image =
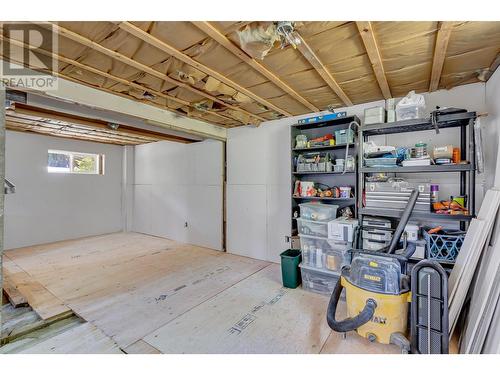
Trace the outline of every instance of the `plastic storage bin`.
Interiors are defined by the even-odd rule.
[[[354,141],[354,131],[351,129],[343,129],[339,130],[335,130],[335,136],[336,144],[338,145],[345,144],[349,141],[351,145]]]
[[[302,285],[303,289],[313,292],[327,295],[331,295],[340,276],[340,274],[316,269],[303,264],[301,264]]]
[[[305,249],[307,250],[320,248],[325,252],[336,252],[345,253],[349,251],[351,247],[349,242],[344,242],[326,238],[314,236],[306,235],[299,234],[301,246],[301,249]]]
[[[303,203],[299,204],[300,210],[300,217],[307,220],[312,220],[327,221],[335,219],[337,214],[338,205],[334,205],[309,203]]]
[[[395,157],[387,157],[385,158],[366,158],[364,159],[366,167],[385,166],[389,167],[394,166],[396,166],[397,162],[397,158]]]
[[[382,250],[383,249],[389,246],[390,242],[390,241],[377,240],[373,239],[363,239],[363,247],[362,245],[363,250],[376,251]]]
[[[300,163],[300,161],[297,165],[297,172],[331,172],[333,169],[333,163],[329,161],[328,162],[310,163]]]
[[[429,234],[427,230],[423,230],[424,239],[427,241],[427,258],[430,259],[446,263],[454,263],[463,244],[465,236],[464,232],[441,234]]]
[[[365,108],[364,115],[364,124],[366,125],[371,124],[384,123],[385,121],[385,108],[383,107],[374,107],[366,109]]]
[[[350,262],[351,255],[349,251],[351,247],[348,242],[345,242],[311,236],[299,235],[301,244],[302,256],[302,264],[319,269],[340,272],[343,266],[348,265]]]
[[[298,226],[298,230],[299,234],[314,236],[325,238],[329,237],[328,236],[328,221],[320,221],[308,220],[301,217],[297,218]]]
[[[280,254],[281,259],[281,263],[282,277],[283,286],[289,288],[297,288],[301,281],[301,274],[300,270],[299,265],[301,261],[301,250],[296,250],[288,249]]]
[[[396,117],[398,121],[405,120],[424,118],[425,116],[425,107],[417,106],[409,106],[405,107],[400,107],[396,109]]]

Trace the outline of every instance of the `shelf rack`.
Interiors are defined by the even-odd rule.
[[[417,119],[377,124],[363,125],[359,131],[358,162],[358,178],[360,192],[364,191],[366,173],[373,173],[445,173],[454,172],[460,174],[460,195],[468,195],[467,205],[470,215],[447,215],[430,212],[414,212],[410,218],[432,221],[452,221],[459,222],[463,230],[467,222],[474,218],[475,206],[475,172],[476,168],[474,136],[474,122],[477,116],[475,112],[465,112],[463,113],[451,114],[438,116],[436,123],[439,129],[450,128],[459,128],[460,135],[461,160],[469,160],[468,164],[439,165],[396,167],[365,167],[363,145],[370,136],[423,131],[436,129],[430,119]],[[391,209],[377,209],[363,207],[363,194],[358,194],[358,217],[361,224],[364,215],[400,218],[403,210]]]
[[[295,161],[298,156],[303,153],[316,152],[327,152],[337,158],[345,158],[346,144],[335,145],[331,146],[320,146],[308,148],[295,148],[295,139],[297,135],[304,134],[310,139],[334,133],[335,130],[347,129],[350,122],[355,121],[359,124],[362,124],[357,116],[349,116],[347,117],[315,123],[309,124],[295,124],[291,126],[291,190],[292,210],[291,214],[293,219],[295,212],[299,210],[298,204],[305,202],[315,201],[327,204],[337,204],[340,208],[351,207],[355,215],[357,209],[356,205],[357,199],[358,186],[357,161],[355,164],[356,170],[352,172],[346,172],[345,174],[341,172],[296,172]],[[354,189],[354,198],[306,197],[293,196],[295,181],[304,179],[327,185],[331,187],[336,186],[352,186]],[[356,158],[358,145],[357,127],[352,126],[355,135],[353,144],[349,144],[348,153]],[[292,236],[297,235],[296,220],[292,220],[292,228],[291,232]]]

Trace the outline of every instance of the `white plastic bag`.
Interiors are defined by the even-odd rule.
[[[396,116],[398,121],[403,120],[413,119],[420,118],[424,117],[425,113],[425,99],[423,95],[417,94],[412,90],[403,98],[397,103],[396,108]]]
[[[417,94],[416,94],[414,90],[411,90],[405,97],[400,100],[396,106],[396,108],[403,107],[414,106],[421,107],[425,107],[425,99],[423,95]]]

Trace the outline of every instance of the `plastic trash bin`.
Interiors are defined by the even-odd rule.
[[[300,270],[299,265],[301,261],[301,251],[299,250],[288,249],[280,254],[281,259],[282,281],[284,287],[295,289],[301,284],[301,274]]]

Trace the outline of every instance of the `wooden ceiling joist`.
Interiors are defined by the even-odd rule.
[[[327,84],[344,103],[344,104],[348,106],[352,106],[354,104],[352,102],[333,77],[312,49],[300,35],[297,31],[295,34],[300,41],[297,46],[297,48],[301,53],[309,62],[319,74]]]
[[[362,39],[369,58],[375,75],[381,91],[385,99],[391,98],[392,96],[383,65],[380,53],[371,22],[369,21],[357,21],[356,24]]]
[[[124,30],[145,42],[155,47],[185,63],[192,66],[206,74],[213,77],[236,90],[244,94],[252,99],[268,108],[272,109],[279,113],[286,116],[290,116],[290,113],[278,107],[267,100],[259,96],[229,79],[222,74],[196,61],[189,56],[176,49],[170,45],[145,31],[128,22],[120,22],[119,27]]]
[[[103,130],[109,133],[117,131],[125,136],[138,137],[145,137],[149,139],[160,140],[165,140],[183,143],[192,143],[192,140],[181,136],[166,134],[150,130],[136,128],[123,124],[119,124],[118,130],[114,130],[109,127],[109,123],[103,120],[84,117],[51,110],[20,103],[14,103],[12,107],[15,113],[38,121],[41,119],[49,119],[65,123],[79,125],[92,130]]]
[[[37,52],[44,54],[52,58],[75,67],[82,69],[105,78],[138,90],[152,93],[157,96],[195,109],[193,105],[187,101],[183,100],[148,87],[99,70],[91,66],[83,64],[75,60],[70,59],[39,48],[37,48]],[[29,49],[35,48],[18,40],[6,38],[0,34],[0,40],[6,41],[13,45]],[[240,121],[211,110],[206,110],[205,112],[220,118],[226,121]],[[51,72],[62,78],[73,81],[77,81],[72,77],[68,76],[58,72]],[[100,87],[99,89],[118,95],[116,92]]]
[[[193,21],[192,23],[201,30],[244,62],[253,68],[268,79],[273,83],[292,97],[311,110],[318,113],[319,109],[316,106],[308,101],[276,75],[270,71],[261,64],[247,54],[236,45],[216,28],[208,22],[204,21]]]
[[[225,102],[201,90],[195,88],[181,81],[176,80],[163,73],[128,57],[120,53],[107,48],[81,35],[66,29],[54,23],[53,25],[53,29],[57,34],[72,40],[83,45],[132,67],[140,71],[142,71],[169,83],[185,89],[215,102],[234,111],[239,112],[249,117],[259,121],[266,121],[266,119],[262,117],[249,112],[243,109]],[[251,123],[255,123],[255,121],[250,121]]]
[[[34,123],[29,123],[15,121],[7,117],[6,120],[6,128],[7,130],[23,132],[30,132],[49,136],[53,136],[78,140],[125,146],[126,145],[137,145],[145,142],[137,142],[126,140],[119,138],[100,137],[100,136],[92,134],[77,134],[71,131],[66,130],[62,130],[57,133],[56,134],[52,128],[45,127],[43,123],[38,124]]]
[[[435,91],[438,89],[447,49],[449,41],[454,24],[455,22],[447,21],[445,22],[440,22],[435,44],[434,51],[432,68],[429,88],[429,92]]]

